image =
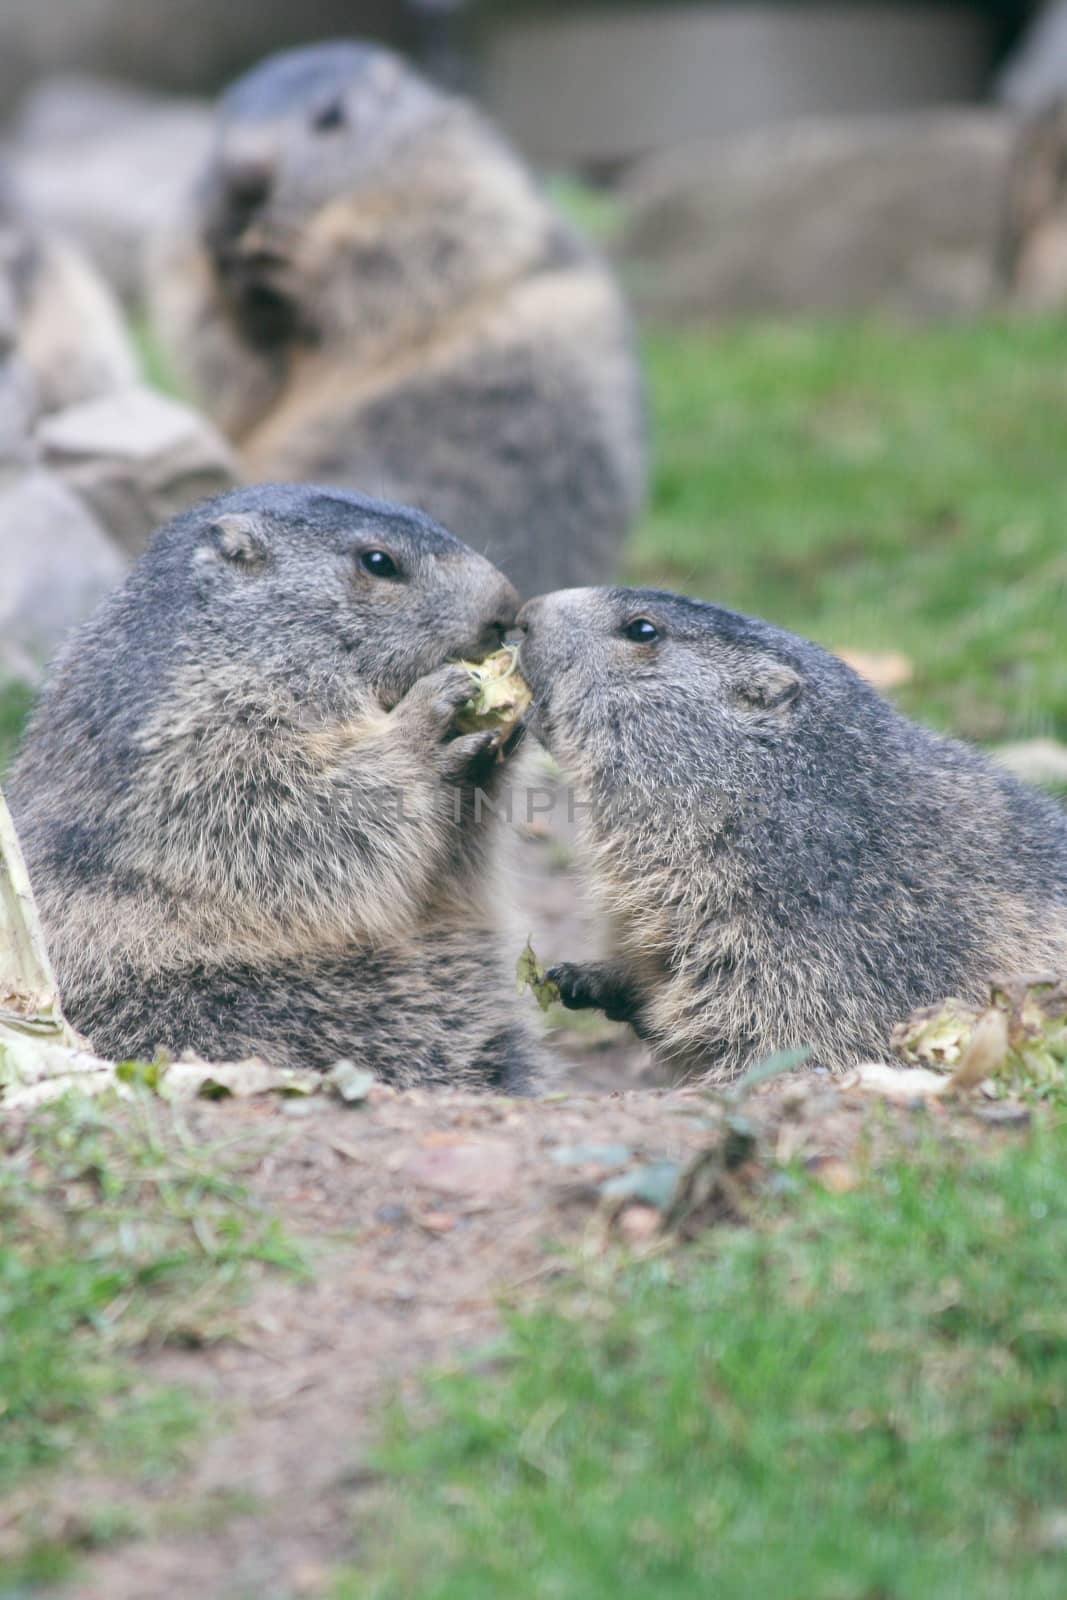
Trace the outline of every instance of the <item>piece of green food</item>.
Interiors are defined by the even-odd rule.
[[[909,1065],[948,1071],[954,1068],[970,1040],[979,1017],[979,1010],[952,997],[940,1003],[919,1009],[894,1030],[891,1041],[895,1053]]]
[[[541,1010],[546,1011],[561,999],[558,985],[548,977],[532,946],[532,942],[528,940],[516,963],[517,988],[520,994],[527,988],[531,990]]]
[[[981,1011],[954,999],[918,1011],[895,1029],[891,1040],[895,1053],[909,1065],[921,1065],[954,1072],[954,1081],[965,1087],[980,1077],[996,1082],[1003,1091],[1067,1089],[1067,979],[1049,978],[1017,978],[1001,980],[991,986],[988,1006]]]
[[[517,667],[518,646],[506,646],[480,662],[464,661],[457,663],[468,671],[472,680],[472,697],[461,707],[455,720],[458,731],[469,733],[496,729],[506,736],[521,722],[532,700],[532,692]]]

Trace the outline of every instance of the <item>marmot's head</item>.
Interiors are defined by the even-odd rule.
[[[519,664],[534,693],[533,730],[564,764],[607,796],[615,789],[664,795],[741,782],[744,769],[755,770],[772,747],[779,767],[793,764],[783,752],[791,745],[801,766],[813,742],[841,743],[849,728],[843,709],[860,697],[890,716],[889,709],[849,668],[814,645],[774,627],[708,603],[655,590],[604,588],[562,591],[531,601],[520,613],[518,626],[526,628]]]
[[[111,600],[71,642],[58,678],[80,677],[104,707],[115,701],[124,715],[165,709],[175,692],[191,707],[203,688],[203,699],[240,717],[242,704],[278,702],[303,707],[308,716],[341,715],[373,698],[390,707],[420,678],[455,657],[479,657],[497,648],[516,611],[519,597],[492,565],[421,513],[383,504],[343,490],[301,485],[263,485],[223,495],[184,514],[159,532]]]
[[[310,294],[298,259],[311,220],[340,199],[370,195],[396,152],[454,104],[384,48],[353,42],[317,44],[271,57],[237,81],[221,98],[213,155],[200,187],[202,239],[243,334],[254,344],[268,348],[300,334]]]

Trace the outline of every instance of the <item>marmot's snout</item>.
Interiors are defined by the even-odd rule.
[[[581,604],[593,591],[573,589],[547,594],[526,603],[518,613],[515,625],[522,633],[519,661],[523,674],[539,701],[544,702],[556,677],[573,665],[589,641],[588,610]]]
[[[506,636],[515,629],[520,605],[520,598],[513,585],[504,576],[493,571],[491,581],[486,591],[483,613],[487,620],[483,623],[472,659],[492,653],[500,648]]]
[[[280,173],[278,152],[262,141],[243,142],[224,149],[220,156],[202,234],[218,283],[240,330],[253,348],[268,350],[291,340],[298,332],[300,318],[289,278],[288,254],[279,248],[269,213]]]
[[[275,182],[275,164],[266,154],[260,153],[249,155],[238,155],[223,164],[223,185],[226,202],[231,216],[238,221],[248,219],[263,207],[269,199]]]
[[[279,153],[264,136],[253,138],[224,138],[217,155],[206,197],[207,205],[204,226],[205,241],[219,268],[224,268],[248,231],[264,218],[276,190],[279,174]]]
[[[568,620],[568,614],[574,611],[573,599],[583,594],[583,590],[564,590],[539,596],[524,603],[516,616],[516,624],[527,640],[542,639],[552,630]]]

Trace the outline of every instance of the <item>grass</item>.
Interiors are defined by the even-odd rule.
[[[33,702],[33,692],[22,683],[0,683],[0,782],[13,755],[19,737]]]
[[[551,1309],[516,1318],[492,1368],[437,1383],[429,1421],[397,1419],[381,1463],[394,1492],[367,1568],[340,1581],[339,1596],[472,1600],[503,1594],[588,1600],[732,1600],[752,1593],[820,1600],[990,1600],[1003,1594],[1050,1600],[1067,1588],[1067,1334],[1062,1265],[1067,1258],[1067,1131],[1052,1125],[1000,1161],[930,1149],[836,1198],[802,1184],[790,1217],[753,1233],[720,1234],[680,1258],[580,1274]],[[1067,658],[1060,644],[1066,601],[1067,320],[908,332],[875,326],[760,328],[646,340],[657,445],[654,503],[629,552],[633,579],[677,587],[763,615],[830,645],[906,652],[916,671],[899,698],[917,716],[982,740],[1067,732]],[[145,1339],[203,1338],[259,1262],[292,1263],[292,1253],[208,1154],[195,1151],[149,1102],[133,1113],[74,1102],[35,1120],[32,1139],[0,1127],[0,1491],[94,1459],[164,1467],[200,1422],[187,1395],[143,1386],[124,1356]],[[30,1531],[22,1554],[0,1557],[0,1595],[62,1571],[70,1549]],[[0,774],[29,706],[25,690],[0,691]],[[107,1526],[88,1521],[80,1538],[107,1537]]]
[[[649,334],[645,340],[655,438],[654,504],[632,543],[628,566],[633,581],[676,587],[768,618],[829,645],[902,651],[914,662],[915,679],[898,693],[904,708],[936,726],[983,741],[1050,734],[1067,739],[1067,654],[1060,645],[1067,604],[1067,475],[1062,466],[1067,414],[1067,318],[906,331],[867,323],[840,327],[756,326],[699,335]],[[26,711],[27,695],[0,692],[0,773]],[[152,382],[173,388],[152,336],[142,324],[134,331]]]
[[[749,327],[700,336],[651,335],[646,339],[656,440],[654,506],[630,550],[632,579],[679,588],[765,617],[829,645],[904,651],[915,663],[915,680],[899,694],[905,708],[935,725],[980,739],[1067,733],[1067,655],[1061,645],[1067,609],[1067,479],[1062,456],[1067,413],[1067,319],[908,331],[871,324],[835,328]]]
[[[134,1469],[143,1477],[165,1469],[203,1420],[185,1391],[144,1384],[124,1357],[147,1343],[204,1342],[227,1328],[229,1316],[253,1269],[265,1264],[294,1268],[298,1259],[273,1222],[256,1211],[217,1153],[193,1145],[173,1110],[145,1096],[128,1105],[72,1096],[32,1118],[0,1121],[0,1497],[55,1469],[82,1474],[85,1462],[106,1462],[109,1474]],[[0,1594],[20,1578],[61,1567],[68,1552],[51,1540],[39,1544],[30,1525],[18,1556],[0,1559]],[[92,1526],[80,1520],[71,1538],[95,1538]]]
[[[500,1595],[592,1600],[742,1600],[753,1594],[821,1600],[997,1600],[1004,1595],[1053,1600],[1067,1588],[1067,1321],[1062,1290],[1067,1244],[1067,1130],[1046,1126],[1025,1147],[998,1158],[934,1148],[871,1174],[851,1193],[832,1196],[803,1181],[789,1218],[755,1232],[721,1232],[687,1256],[584,1274],[554,1307],[517,1317],[492,1367],[436,1381],[429,1416],[416,1424],[398,1416],[381,1462],[393,1489],[370,1567],[339,1582],[338,1600],[494,1600]]]
[[[140,312],[131,318],[129,331],[145,381],[148,385],[162,393],[182,400],[186,399],[167,353],[155,332],[147,315]]]

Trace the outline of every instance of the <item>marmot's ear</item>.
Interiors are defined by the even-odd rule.
[[[226,513],[213,520],[207,532],[207,539],[197,552],[197,559],[201,561],[221,560],[246,573],[255,572],[266,563],[267,549],[256,521],[252,516],[240,513]]]
[[[801,692],[802,679],[796,671],[784,663],[769,658],[746,664],[744,680],[738,686],[738,694],[743,703],[761,711],[781,711],[793,704]]]

